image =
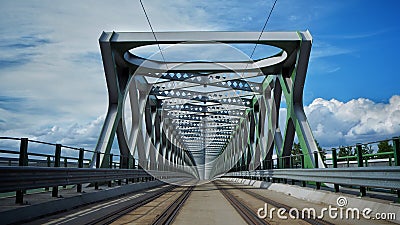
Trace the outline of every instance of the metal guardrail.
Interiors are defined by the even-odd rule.
[[[10,157],[10,161],[16,159],[18,162],[19,166],[28,166],[30,161],[34,161],[31,156],[42,158],[41,157],[48,161],[47,166],[50,167],[52,163],[56,167],[66,167],[70,161],[78,162],[77,166],[78,165],[86,164],[91,162],[93,157],[85,158],[85,153],[90,153],[91,155],[96,154],[96,158],[98,158],[103,154],[109,161],[109,165],[98,165],[96,160],[96,167],[115,167],[113,168],[121,167],[121,161],[128,161],[124,168],[134,169],[135,167],[134,163],[135,159],[131,156],[127,156],[115,154],[105,154],[91,150],[52,143],[34,140],[26,138],[0,137],[0,141],[20,141],[20,147],[19,151],[13,150],[4,149],[0,149],[0,154],[6,154],[8,158],[10,154],[11,155],[16,155],[19,157]],[[29,151],[28,147],[29,143],[33,143],[38,144],[45,146],[52,146],[56,148],[54,154],[48,153],[38,153]],[[63,155],[65,149],[77,151],[74,153],[80,156],[74,157],[70,155]],[[113,160],[116,158],[120,160],[117,161]],[[62,159],[64,161],[62,164]]]
[[[365,167],[343,168],[331,168],[309,169],[284,169],[264,170],[233,172],[225,174],[224,177],[249,177],[285,179],[326,183],[349,185],[368,187],[372,187],[392,189],[400,189],[400,167],[392,167],[387,166],[383,167]]]
[[[7,166],[5,167],[0,167],[0,192],[6,192],[20,190],[69,185],[117,180],[137,178],[168,177],[191,177],[189,175],[182,173],[167,171],[148,171],[152,174],[140,169],[104,169],[82,168],[59,168],[37,167],[21,167]]]

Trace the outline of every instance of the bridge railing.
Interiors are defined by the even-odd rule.
[[[76,168],[88,168],[91,162],[91,157],[94,154],[101,154],[87,149],[74,147],[24,138],[6,137],[0,137],[0,141],[3,142],[0,151],[0,169],[1,176],[10,172],[11,169],[15,167],[22,167],[18,171],[32,170],[39,171],[43,171],[43,168],[59,171],[58,168],[66,168],[71,169]],[[109,154],[105,155],[105,157],[109,157],[109,168],[118,168],[122,165],[120,163],[124,156]],[[16,203],[23,203],[23,196],[31,187],[27,186],[21,189],[17,188],[17,182],[14,189],[16,198]],[[51,186],[52,188],[52,196],[57,198],[59,189],[58,185],[54,186],[49,183],[49,184],[34,188],[45,188],[37,191],[48,191]],[[134,158],[130,157],[128,160],[128,169],[135,169],[134,164]],[[29,145],[36,145],[41,151],[30,151]],[[82,192],[82,187],[81,183],[73,183],[76,184],[77,192]],[[150,180],[148,176],[145,177],[141,176],[134,179],[139,180]],[[5,187],[6,180],[2,179],[1,182],[1,187]],[[99,182],[98,184],[97,180],[94,184],[95,189],[98,189]],[[135,181],[135,180],[126,178],[126,183]],[[108,186],[111,187],[113,178],[108,181]],[[19,144],[19,151],[10,149],[8,148],[16,148]],[[47,147],[53,148],[54,153],[42,153],[53,151]],[[65,188],[68,183],[64,183],[61,185]],[[92,179],[87,179],[86,183],[90,183]],[[121,180],[118,180],[118,185],[121,185]],[[99,163],[97,163],[96,168],[100,167]],[[89,154],[90,157],[84,157]],[[37,166],[37,169],[32,169]]]
[[[400,199],[400,167],[396,166],[389,167],[388,165],[384,167],[366,167],[332,168],[308,169],[282,169],[260,170],[249,171],[231,172],[224,175],[224,177],[231,177],[258,180],[267,180],[273,183],[282,180],[302,181],[305,187],[305,182],[313,182],[316,184],[333,184],[338,187],[341,185],[351,185],[360,187],[360,196],[366,196],[366,188],[381,188],[391,190],[397,190],[399,197],[398,202]],[[337,192],[340,190],[337,187]]]
[[[159,178],[162,179],[185,177],[192,177],[183,171],[173,170],[166,168],[157,168],[164,171],[146,170],[146,171],[135,166],[135,158],[112,154],[104,154],[104,157],[109,157],[107,168],[100,168],[100,160],[96,160],[95,165],[96,168],[88,168],[91,163],[91,158],[85,157],[85,154],[97,154],[96,159],[100,159],[101,153],[91,150],[29,139],[27,138],[0,137],[0,141],[10,141],[18,143],[4,145],[4,142],[1,146],[15,146],[7,148],[16,148],[19,144],[19,151],[7,149],[0,149],[0,193],[10,192],[10,197],[15,196],[16,200],[15,202],[19,204],[23,203],[24,194],[29,190],[35,189],[39,191],[49,191],[51,186],[52,197],[58,197],[59,187],[62,186],[65,188],[69,185],[75,185],[78,192],[82,192],[82,184],[90,184],[95,189],[99,189],[99,184],[104,183],[111,187],[113,182],[118,185],[127,184],[130,182],[142,182],[151,181]],[[30,151],[29,146],[33,144],[38,144],[40,151]],[[53,148],[54,154],[43,153],[46,146]],[[124,169],[121,168],[122,164],[121,162],[125,162]],[[79,156],[70,156],[75,154]],[[46,152],[50,152],[47,148]]]
[[[398,196],[398,200],[400,203],[400,150],[399,137],[395,137],[384,142],[392,141],[392,151],[377,153],[366,153],[365,146],[378,143],[382,141],[372,142],[365,144],[357,144],[353,146],[339,147],[350,149],[354,148],[355,151],[348,155],[338,157],[337,149],[326,150],[319,152],[314,152],[315,168],[305,168],[304,158],[307,154],[296,154],[263,161],[261,166],[254,171],[250,171],[246,165],[237,166],[224,176],[264,180],[270,182],[280,182],[287,183],[289,179],[293,185],[296,181],[300,181],[302,186],[306,187],[308,182],[316,186],[316,189],[320,189],[322,184],[333,184],[335,192],[339,192],[339,185],[351,187],[356,185],[360,190],[360,195],[365,196],[368,188],[373,187],[388,189],[392,192],[397,190]],[[318,165],[318,158],[321,154],[323,158],[324,166]],[[330,151],[330,158],[326,158],[326,154]]]
[[[45,188],[51,186],[53,187],[52,196],[55,197],[59,197],[54,194],[54,190],[58,190],[58,186],[77,185],[95,183],[117,181],[119,186],[124,179],[127,185],[130,182],[141,182],[152,181],[156,179],[181,178],[190,178],[188,174],[176,172],[164,171],[147,171],[140,169],[112,169],[90,168],[59,168],[37,167],[32,167],[28,166],[24,167],[16,166],[9,166],[5,167],[0,167],[0,178],[1,182],[0,189],[0,193],[16,191],[16,203],[20,204],[23,203],[23,195],[26,190],[41,188]]]
[[[325,167],[335,168],[339,167],[354,167],[385,166],[392,166],[399,165],[400,162],[399,137],[394,137],[390,139],[360,144],[362,143],[351,146],[343,146],[336,148],[328,149],[324,149],[321,151],[313,153],[313,157],[317,160],[321,156]],[[304,158],[308,156],[308,154],[293,154],[281,157],[279,156],[269,160],[263,160],[258,168],[259,169],[272,169],[295,168],[306,168],[304,161]],[[381,143],[379,142],[392,142],[391,151],[371,153],[366,153],[365,146]],[[248,167],[245,165],[239,165],[239,163],[230,171],[247,171]],[[341,155],[340,149],[349,149],[351,150],[350,154]]]
[[[0,166],[29,166],[52,167],[69,167],[88,168],[91,162],[93,154],[102,154],[104,153],[95,153],[95,151],[83,148],[73,147],[61,144],[50,143],[26,138],[4,137],[0,137],[0,141],[10,141],[19,142],[19,151],[8,149],[0,148]],[[109,168],[120,168],[120,163],[125,156],[114,154],[104,154],[104,156],[109,158],[110,163]],[[40,151],[38,152],[30,151],[29,146],[32,144],[39,144]],[[134,164],[135,160],[133,157],[129,157],[127,161],[130,161],[129,168],[135,168]],[[48,149],[48,147],[53,147],[55,153],[43,153],[46,148],[46,152],[53,151]],[[8,146],[16,146],[15,143],[9,143]],[[89,153],[90,157],[86,157]]]

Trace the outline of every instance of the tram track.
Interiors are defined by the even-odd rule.
[[[118,223],[118,220],[133,211],[150,203],[165,194],[169,192],[175,191],[180,192],[181,190],[177,190],[178,186],[171,185],[173,186],[161,190],[157,192],[150,196],[139,199],[132,204],[116,211],[107,214],[97,218],[93,221],[87,224],[97,225],[101,225],[110,224],[115,222]],[[188,198],[194,187],[195,186],[189,186],[183,190],[179,197],[174,200],[161,214],[157,216],[151,224],[157,225],[162,224],[171,224],[174,220],[179,211],[183,206],[185,202]]]
[[[221,193],[235,209],[237,211],[247,224],[261,225],[262,224],[269,224],[268,222],[259,218],[257,214],[248,206],[242,202],[238,199],[232,194],[224,188],[217,182],[213,182],[218,189]]]
[[[133,201],[133,203],[118,209],[118,210],[111,211],[90,221],[88,221],[87,225],[101,225],[110,224],[115,221],[117,220],[129,212],[130,212],[138,208],[147,204],[156,199],[164,194],[169,192],[172,191],[177,188],[177,186],[171,185],[165,187],[155,191],[148,193],[144,195],[140,196]]]
[[[194,186],[190,186],[170,205],[168,207],[160,216],[156,218],[156,220],[152,223],[153,225],[170,224],[172,223],[182,207],[186,201],[189,197],[194,188]]]
[[[283,208],[288,212],[292,207],[289,206],[285,204],[278,202],[277,202],[266,197],[251,191],[247,189],[239,188],[236,189],[241,191],[245,193],[248,195],[252,196],[252,197],[262,201],[277,208]],[[299,219],[300,219],[310,224],[315,225],[334,225],[334,224],[324,220],[316,218],[312,215],[309,215],[306,211],[304,215],[300,215]],[[227,182],[222,181],[218,181],[220,182],[231,186],[234,187],[233,185]]]

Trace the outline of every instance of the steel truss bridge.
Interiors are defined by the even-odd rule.
[[[28,223],[35,224],[67,223],[72,224],[109,224],[116,221],[136,221],[135,210],[139,210],[143,223],[162,224],[172,224],[181,210],[191,213],[184,213],[176,220],[186,224],[193,222],[192,213],[203,212],[202,218],[223,223],[242,221],[249,224],[279,224],[282,220],[263,220],[255,210],[259,201],[276,207],[288,209],[304,205],[301,199],[306,195],[318,202],[341,207],[347,207],[347,199],[333,192],[355,193],[362,197],[367,195],[367,190],[373,196],[384,196],[379,202],[350,197],[351,203],[359,207],[371,207],[375,210],[385,210],[393,216],[389,220],[400,224],[400,219],[395,217],[400,208],[393,201],[400,202],[400,147],[399,136],[391,139],[393,151],[373,154],[365,154],[361,144],[356,144],[355,154],[339,158],[333,148],[328,169],[327,159],[320,155],[303,109],[303,91],[312,43],[312,37],[308,31],[300,32],[222,32],[162,32],[158,33],[140,32],[104,32],[99,39],[108,91],[108,110],[95,151],[23,138],[0,137],[0,141],[19,141],[19,151],[0,148],[0,192],[9,198],[0,198],[0,215],[4,224]],[[226,46],[243,57],[232,61],[231,52],[211,61],[187,59],[182,47],[196,46],[194,54],[203,54],[202,46],[212,45],[212,50],[218,52],[218,46]],[[280,49],[278,53],[254,60],[230,45],[251,44],[271,46]],[[27,150],[31,143],[55,147],[54,155]],[[303,216],[302,221],[308,224],[336,224],[338,220],[326,218],[307,218]],[[137,53],[150,46],[160,49],[148,58]],[[291,151],[296,135],[303,153],[294,155]],[[118,156],[112,154],[111,149],[116,135],[120,152]],[[280,127],[280,112],[287,112],[284,127]],[[239,213],[223,211],[220,215],[215,213],[232,206]],[[168,61],[168,51],[181,56]],[[77,152],[79,157],[68,156],[65,150]],[[271,188],[273,193],[268,195],[261,188]],[[347,167],[340,164],[339,160],[347,160]],[[350,166],[349,159],[354,160],[357,167]],[[317,193],[322,188],[333,193]],[[139,207],[146,208],[145,218]],[[286,191],[293,194],[294,198],[282,193]],[[257,184],[257,188],[242,185]],[[382,202],[384,198],[390,198],[391,202]],[[27,190],[40,192],[31,195]],[[196,200],[185,202],[189,197]],[[162,50],[161,45],[169,45]],[[373,161],[381,157],[379,162]]]
[[[318,150],[303,109],[303,91],[312,42],[312,38],[309,32],[266,32],[261,35],[256,32],[158,32],[156,41],[152,32],[104,32],[99,39],[108,90],[109,102],[108,111],[96,149],[100,154],[102,165],[108,165],[108,157],[103,157],[110,152],[115,135],[117,136],[120,152],[127,161],[121,162],[123,168],[129,168],[128,159],[137,154],[139,167],[152,170],[168,170],[172,169],[187,173],[199,179],[210,179],[236,168],[250,170],[271,168],[272,156],[274,149],[279,157],[290,156],[294,139],[297,134],[305,159],[305,168],[313,168],[315,163],[313,152]],[[270,45],[282,50],[277,54],[254,60],[249,59],[236,61],[221,59],[213,62],[197,61],[166,61],[162,51],[157,52],[163,60],[141,57],[131,51],[145,46],[158,45],[202,45],[211,43],[216,45],[245,44]],[[285,100],[287,110],[285,128],[279,127],[279,120],[282,95]],[[127,123],[125,108],[130,104],[131,118]],[[278,163],[284,168],[289,162],[284,160]],[[93,162],[97,160],[95,154]],[[322,160],[319,164],[323,166]]]

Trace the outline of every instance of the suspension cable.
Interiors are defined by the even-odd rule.
[[[277,0],[275,0],[273,5],[270,11],[266,20],[262,29],[255,45],[253,49],[251,54],[250,58],[251,60],[253,56],[257,47],[259,40],[260,40],[263,33],[267,25],[273,11],[277,2]],[[247,70],[247,67],[246,68]]]
[[[151,28],[152,33],[156,42],[157,42],[157,45],[163,60],[165,65],[167,69],[167,71],[169,70],[164,55],[162,51],[156,35],[152,26],[150,20],[143,4],[142,0],[139,0],[144,13],[150,28]]]

